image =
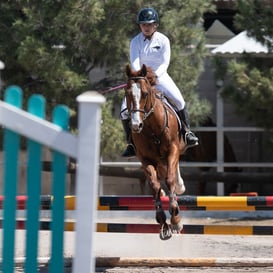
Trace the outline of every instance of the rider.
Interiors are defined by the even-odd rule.
[[[190,147],[198,145],[198,139],[193,132],[190,131],[190,127],[188,115],[183,97],[180,91],[172,79],[167,72],[170,61],[171,50],[170,49],[170,41],[165,35],[157,31],[157,28],[159,24],[159,18],[157,12],[152,8],[142,8],[137,15],[137,23],[141,31],[138,35],[133,38],[130,44],[130,60],[133,70],[140,70],[142,65],[144,64],[152,68],[156,74],[157,78],[157,89],[163,93],[167,97],[174,101],[178,109],[178,113],[182,126],[182,131],[187,147]],[[130,125],[125,97],[122,103],[120,115],[128,143],[127,149],[122,154],[123,157],[131,157],[135,156],[135,149],[130,139],[131,132]]]

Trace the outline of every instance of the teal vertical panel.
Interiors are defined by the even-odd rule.
[[[7,129],[4,129],[4,168],[3,172],[4,188],[4,196],[3,229],[3,234],[2,269],[2,273],[13,273],[14,267],[14,251],[15,245],[16,215],[16,199],[17,189],[18,167],[18,158],[20,147],[20,136],[16,133]],[[5,92],[4,99],[7,103],[11,104],[16,107],[21,108],[22,106],[22,90],[17,86],[9,86]]]
[[[60,273],[64,272],[64,259],[63,255],[64,233],[65,202],[64,198],[65,194],[66,176],[67,167],[66,156],[58,152],[53,152],[53,164],[52,168],[53,172],[53,179],[52,192],[53,196],[52,217],[52,223],[51,227],[52,233],[51,254],[50,267],[50,273],[54,273],[56,272]],[[69,109],[65,106],[58,105],[54,110],[53,115],[53,123],[57,125],[66,130],[68,129],[69,115]]]
[[[28,156],[27,171],[27,208],[26,231],[26,254],[25,269],[25,273],[31,273],[38,272],[38,261],[37,263],[38,250],[39,219],[40,204],[41,184],[42,160],[42,145],[32,140],[28,140],[27,143]],[[45,117],[45,100],[43,96],[39,95],[32,95],[28,101],[28,112],[38,117],[43,118]]]

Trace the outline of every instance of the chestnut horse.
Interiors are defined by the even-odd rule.
[[[179,214],[179,207],[176,198],[176,194],[182,194],[185,190],[183,179],[181,178],[179,166],[179,157],[186,151],[186,146],[179,132],[180,130],[178,120],[174,110],[169,105],[164,102],[164,98],[160,92],[155,88],[156,78],[154,72],[149,68],[143,65],[140,71],[133,71],[128,64],[126,67],[126,73],[128,77],[127,87],[125,89],[125,93],[128,111],[131,121],[132,140],[135,146],[137,156],[141,163],[146,177],[151,187],[155,204],[156,216],[156,220],[160,225],[160,238],[164,240],[169,239],[173,233],[180,233],[183,227],[181,218]],[[169,202],[169,212],[171,216],[170,223],[170,227],[166,221],[166,215],[162,207],[161,196],[161,180],[164,180],[168,190]]]

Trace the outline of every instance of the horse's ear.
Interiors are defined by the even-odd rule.
[[[131,68],[130,64],[127,64],[126,67],[126,74],[129,78],[131,75]]]
[[[145,77],[147,73],[147,68],[145,64],[143,64],[141,69],[141,73],[143,77]]]

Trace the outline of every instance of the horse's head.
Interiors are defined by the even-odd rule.
[[[146,77],[151,73],[150,69],[143,65],[139,71],[133,71],[129,64],[126,67],[126,72],[128,79],[127,86],[125,90],[128,111],[130,115],[131,119],[131,126],[132,132],[140,133],[143,127],[143,122],[149,114],[149,95],[151,91],[151,87],[150,80]]]

